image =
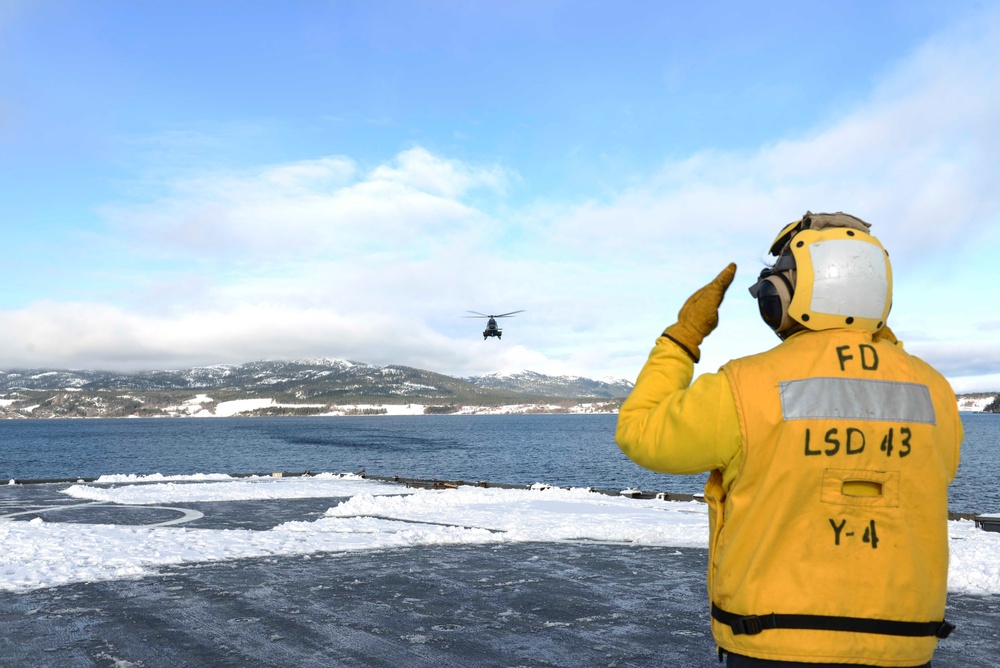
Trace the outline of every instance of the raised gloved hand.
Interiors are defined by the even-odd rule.
[[[696,363],[700,360],[700,344],[717,326],[719,321],[718,310],[726,291],[732,282],[736,272],[736,263],[730,263],[714,280],[691,295],[679,311],[677,322],[666,329],[663,334],[683,348]]]

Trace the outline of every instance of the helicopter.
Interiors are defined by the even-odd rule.
[[[476,315],[464,316],[468,318],[488,318],[487,326],[483,333],[484,341],[491,337],[495,337],[502,340],[502,329],[497,324],[497,318],[511,317],[515,314],[523,312],[525,310],[519,310],[502,314],[490,315],[483,314],[475,311],[468,311],[468,313],[472,313]]]

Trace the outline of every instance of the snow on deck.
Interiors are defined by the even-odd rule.
[[[655,546],[707,548],[709,526],[705,504],[610,496],[583,489],[567,489],[538,485],[526,490],[461,486],[456,489],[415,489],[349,475],[326,474],[297,478],[229,478],[216,474],[167,479],[162,476],[105,477],[100,484],[75,484],[60,491],[82,505],[99,504],[103,512],[113,506],[167,508],[159,505],[312,498],[329,500],[329,510],[319,519],[286,522],[267,530],[197,528],[174,521],[173,526],[100,524],[50,521],[43,510],[29,521],[15,521],[14,513],[0,516],[0,590],[23,591],[71,583],[144,577],[176,564],[363,550],[385,550],[411,546],[491,544],[517,542],[595,541]],[[972,521],[951,521],[949,525],[951,556],[948,582],[950,591],[977,594],[1000,594],[1000,533],[979,530]],[[202,513],[174,507],[187,515],[183,520],[200,518]]]

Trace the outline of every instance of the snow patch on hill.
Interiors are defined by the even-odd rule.
[[[977,394],[961,395],[957,396],[959,412],[983,412],[984,409],[996,400],[998,394],[990,394],[977,393]]]

